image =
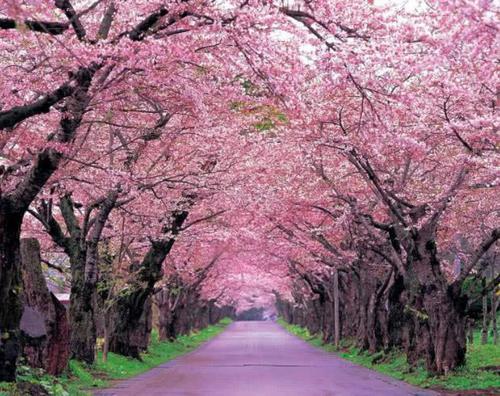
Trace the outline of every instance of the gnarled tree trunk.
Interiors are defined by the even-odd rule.
[[[130,290],[117,296],[115,302],[111,308],[111,312],[110,317],[115,319],[110,321],[109,336],[109,350],[122,355],[138,358],[144,341],[138,343],[137,335],[142,334],[148,330],[144,328],[145,320],[139,320],[145,311],[147,302],[151,306],[150,298],[153,292],[155,283],[162,277],[162,263],[172,247],[174,240],[172,239],[168,241],[153,241],[150,249],[140,265],[141,269],[138,276],[137,282],[130,285]]]
[[[410,361],[421,357],[425,358],[427,370],[434,373],[445,374],[459,366],[463,365],[465,361],[466,346],[465,315],[467,300],[461,293],[460,284],[449,285],[441,271],[436,255],[435,243],[433,238],[422,232],[414,236],[414,249],[410,258],[412,262],[405,277],[405,287],[408,294],[408,304],[407,308],[413,319],[415,343],[419,346],[410,350],[415,356],[409,356]]]
[[[109,350],[126,356],[139,357],[138,353],[143,344],[142,340],[138,343],[137,335],[147,332],[148,336],[151,329],[151,314],[146,321],[138,320],[146,309],[151,312],[151,298],[155,285],[161,278],[163,274],[162,267],[163,262],[173,247],[175,239],[188,215],[188,210],[194,203],[195,196],[189,196],[179,204],[185,208],[172,212],[170,225],[164,229],[164,234],[171,234],[170,239],[151,241],[151,246],[139,267],[140,269],[135,282],[130,285],[131,291],[117,296],[117,300],[113,309],[121,316],[116,323],[112,323],[109,332]],[[149,323],[148,327],[144,328],[145,323]]]
[[[58,375],[66,369],[69,357],[69,327],[65,308],[49,290],[46,283],[44,275],[41,268],[40,247],[37,239],[21,239],[22,274],[23,290],[22,298],[23,304],[23,313],[21,321],[21,335],[22,353],[30,366],[44,368],[49,374]]]
[[[135,292],[129,295],[125,298],[120,298],[112,309],[109,321],[113,323],[109,341],[109,350],[122,355],[140,359],[140,353],[146,351],[148,347],[152,325],[151,297],[144,292]]]
[[[10,200],[0,198],[0,300],[2,304],[0,311],[0,381],[11,381],[15,380],[17,357],[20,349],[19,342],[19,325],[22,311],[22,307],[20,298],[21,290],[20,255],[20,232],[23,213],[16,212]]]
[[[69,311],[71,330],[70,344],[71,348],[71,358],[90,364],[94,363],[95,357],[96,327],[94,317],[94,313],[96,298],[96,292],[95,287],[88,287],[85,281],[85,260],[86,252],[80,249],[74,256],[70,257],[72,278],[71,283],[70,306]]]
[[[98,199],[86,207],[84,218],[81,225],[75,213],[74,204],[70,194],[67,194],[60,199],[60,210],[65,223],[66,233],[54,217],[52,211],[52,205],[42,200],[38,209],[38,213],[31,212],[43,225],[55,243],[61,247],[69,257],[71,268],[71,284],[70,307],[69,311],[71,330],[70,342],[72,358],[91,364],[95,361],[95,345],[97,336],[95,311],[97,303],[98,264],[99,260],[98,246],[106,222],[117,201],[120,190],[119,187],[109,190],[106,196]],[[96,215],[92,218],[91,213],[98,208]]]

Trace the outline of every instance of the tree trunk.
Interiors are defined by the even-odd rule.
[[[404,296],[406,293],[404,287],[404,278],[395,271],[393,282],[388,290],[387,305],[388,339],[389,337],[388,344],[384,346],[387,350],[395,346],[399,346],[404,345],[404,335],[408,322],[408,315],[405,311],[405,305]]]
[[[333,319],[334,313],[333,301],[328,300],[325,301],[324,308],[322,324],[321,328],[323,336],[322,340],[324,344],[332,342],[334,330],[333,329],[334,321]]]
[[[186,302],[187,298],[181,300],[177,305],[173,313],[172,327],[175,338],[181,335],[185,335],[189,332],[188,313],[186,307]]]
[[[117,320],[110,334],[110,351],[138,358],[141,348],[147,348],[147,343],[144,347],[144,340],[148,340],[152,322],[151,309],[151,299],[155,285],[163,275],[162,266],[163,262],[171,250],[175,242],[175,237],[179,232],[189,213],[186,209],[171,212],[171,224],[162,231],[167,234],[171,234],[171,238],[151,242],[151,246],[139,266],[140,270],[134,282],[128,286],[132,289],[125,295],[119,296],[116,305]],[[185,201],[180,202],[178,206],[186,206],[188,210],[194,203],[195,196],[187,195]]]
[[[47,231],[55,243],[64,249],[70,260],[71,268],[71,280],[70,313],[71,334],[70,341],[72,358],[92,365],[95,359],[95,346],[97,337],[96,320],[98,269],[99,257],[98,246],[103,229],[111,211],[114,207],[120,190],[116,188],[109,191],[103,199],[87,207],[85,218],[81,227],[75,213],[74,205],[70,193],[63,196],[60,201],[60,208],[69,237],[65,235],[61,227],[54,217],[48,204],[42,201],[38,211]],[[90,214],[94,208],[99,208],[98,213],[90,221]]]
[[[23,315],[21,319],[21,333],[22,353],[30,366],[44,368],[49,374],[58,375],[66,369],[69,357],[69,326],[66,314],[66,309],[48,289],[41,267],[40,248],[37,239],[21,239],[21,248],[23,292],[22,296],[23,304]]]
[[[14,213],[10,200],[0,198],[0,301],[2,302],[0,310],[0,381],[14,381],[15,379],[17,357],[20,349],[19,342],[19,326],[22,310],[21,299],[20,301],[21,287],[20,256],[20,232],[23,213]]]
[[[213,300],[209,300],[208,303],[208,324],[211,325],[217,323],[219,319],[218,319],[220,312],[220,308],[216,306],[215,301]]]
[[[70,258],[72,276],[70,302],[70,317],[71,335],[70,340],[71,358],[90,364],[94,363],[96,353],[95,346],[97,337],[94,316],[95,298],[96,300],[95,288],[91,287],[87,287],[85,280],[85,252],[80,250],[79,254]]]
[[[432,353],[427,356],[427,366],[430,372],[434,371],[440,374],[446,374],[450,371],[465,363],[466,344],[465,335],[465,304],[460,295],[460,290],[454,290],[450,287],[446,290],[430,291],[425,291],[423,303],[425,311],[428,313],[428,318],[427,323],[430,334],[430,338],[433,348]]]
[[[136,359],[140,359],[140,353],[146,351],[148,346],[152,327],[151,298],[149,292],[141,289],[120,297],[112,308],[111,322],[113,323],[113,328],[109,335],[109,350],[122,355],[131,357]]]
[[[340,329],[343,336],[355,338],[357,334],[357,331],[361,325],[361,320],[359,312],[360,296],[360,279],[357,271],[352,270],[352,272],[342,277],[339,276],[339,285],[341,288],[341,293],[342,309],[340,313],[341,315],[341,324]],[[343,321],[342,318],[346,318]],[[331,322],[333,324],[333,318]]]
[[[413,247],[409,253],[404,285],[407,298],[405,310],[412,319],[410,324],[414,327],[409,331],[411,344],[409,361],[413,362],[421,358],[425,359],[427,370],[432,373],[441,374],[446,374],[465,363],[466,342],[465,329],[465,312],[467,304],[467,297],[461,295],[461,284],[455,283],[449,285],[441,270],[437,254],[433,228],[424,228],[421,231],[412,235]]]
[[[173,311],[175,312],[170,312],[168,316],[166,317],[169,321],[165,321],[165,325],[163,333],[165,338],[161,338],[172,342],[174,342],[178,335],[178,328],[177,324],[178,320],[177,315],[177,311]]]
[[[409,296],[407,309],[413,318],[415,347],[412,352],[417,354],[409,359],[412,361],[421,357],[425,358],[427,370],[433,373],[444,374],[465,363],[466,344],[465,323],[465,313],[467,298],[461,295],[461,288],[459,284],[449,285],[442,273],[437,258],[435,241],[422,232],[413,236],[415,248],[408,260],[412,260],[405,278],[405,288]]]
[[[371,350],[370,345],[373,340],[372,334],[375,324],[375,314],[374,309],[376,285],[374,283],[377,279],[361,267],[359,270],[359,282],[357,285],[357,292],[358,296],[356,310],[359,317],[359,322],[356,331],[356,342],[358,347],[362,350]]]
[[[368,349],[369,353],[374,353],[378,351],[382,345],[382,341],[378,329],[378,320],[377,309],[378,309],[377,302],[376,290],[370,295],[367,310],[367,319],[366,328],[368,345]]]
[[[170,322],[172,321],[169,301],[169,297],[168,290],[163,289],[155,295],[155,302],[158,309],[158,317],[159,339],[162,340],[167,340],[170,336],[169,332],[170,326]]]

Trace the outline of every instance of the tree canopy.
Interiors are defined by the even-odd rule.
[[[72,350],[76,358],[92,362],[95,348],[95,299],[100,286],[119,317],[140,314],[150,298],[162,288],[169,289],[171,303],[184,290],[195,291],[201,298],[244,309],[274,305],[277,298],[297,305],[320,297],[330,301],[334,274],[340,274],[346,315],[358,315],[347,307],[359,298],[346,295],[351,275],[369,284],[380,309],[387,304],[405,315],[422,347],[408,352],[409,356],[426,357],[429,369],[444,373],[464,362],[463,325],[466,310],[462,282],[479,271],[487,255],[498,251],[499,221],[498,50],[497,7],[489,0],[426,1],[409,6],[380,4],[375,1],[275,1],[5,0],[0,7],[0,262],[1,333],[5,335],[0,348],[0,378],[11,377],[12,356],[22,310],[18,300],[20,236],[40,239],[43,257],[63,253],[70,261]],[[401,346],[401,336],[379,342]]]

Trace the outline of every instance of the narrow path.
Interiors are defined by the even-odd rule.
[[[289,334],[277,324],[270,322],[234,322],[219,336],[190,353],[131,379],[116,383],[114,388],[96,392],[100,396],[143,396],[175,395],[204,396],[335,396],[405,396],[409,395],[430,396],[436,393],[419,389],[370,370],[353,364],[334,355],[320,350]]]

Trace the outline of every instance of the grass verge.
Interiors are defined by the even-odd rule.
[[[313,345],[329,352],[336,352],[339,356],[355,363],[417,386],[428,388],[437,388],[449,390],[483,390],[497,388],[500,392],[500,375],[492,371],[484,370],[488,367],[500,367],[500,345],[493,345],[492,340],[487,344],[481,346],[479,330],[474,335],[474,343],[467,348],[467,361],[466,365],[446,376],[432,376],[425,369],[422,363],[411,369],[406,360],[405,354],[398,352],[394,352],[388,355],[372,354],[360,350],[347,341],[342,344],[338,352],[333,344],[323,344],[322,340],[320,335],[311,335],[308,330],[296,325],[291,325],[279,318],[278,323],[291,333]]]
[[[189,335],[180,336],[173,342],[159,340],[157,332],[153,331],[151,342],[147,352],[141,355],[142,361],[132,359],[112,353],[108,353],[108,360],[104,363],[100,352],[96,363],[90,367],[76,361],[70,361],[67,374],[57,377],[51,376],[38,369],[34,369],[22,364],[18,366],[18,378],[17,383],[0,383],[0,396],[12,396],[31,395],[34,388],[30,388],[31,384],[43,389],[51,396],[78,396],[89,395],[91,389],[109,386],[111,380],[116,380],[129,378],[149,370],[159,365],[191,351],[198,347],[205,342],[219,334],[232,322],[227,317],[216,324]]]

